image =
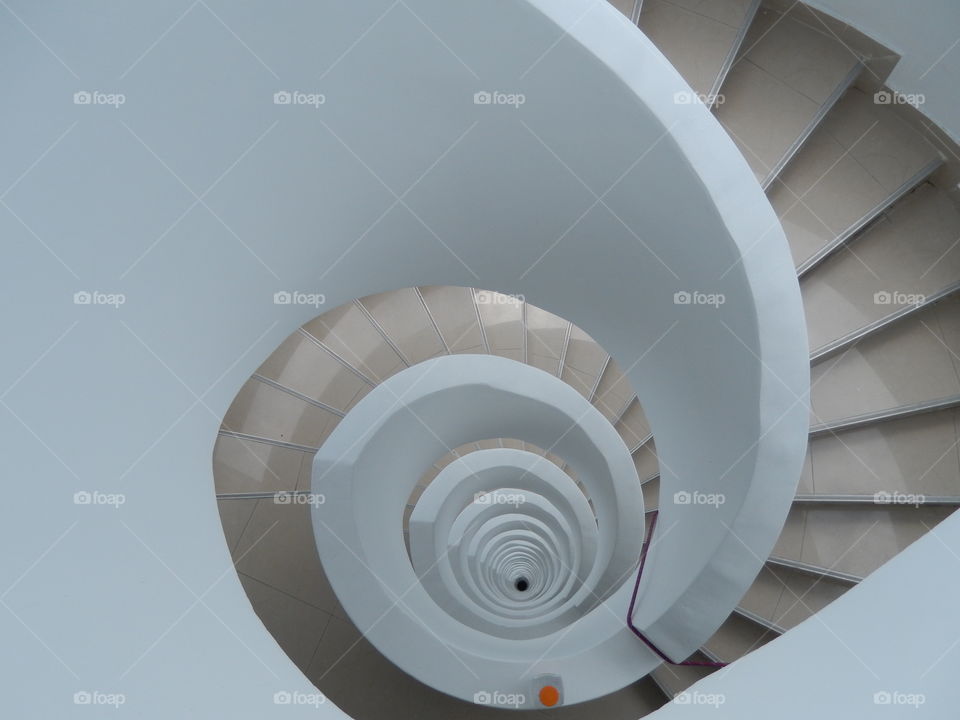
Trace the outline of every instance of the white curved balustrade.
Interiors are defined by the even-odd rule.
[[[470,701],[487,687],[532,698],[531,678],[550,673],[563,679],[565,703],[576,703],[609,693],[646,674],[659,661],[627,628],[624,614],[642,544],[644,508],[638,478],[629,452],[612,426],[583,396],[554,376],[521,363],[493,356],[461,355],[431,359],[394,375],[370,392],[343,419],[314,458],[313,489],[327,500],[312,509],[318,549],[330,582],[354,623],[394,663],[427,684]],[[523,498],[516,508],[490,501],[448,505],[442,524],[419,515],[411,533],[411,551],[422,571],[417,574],[401,543],[403,510],[410,492],[428,467],[452,447],[496,435],[514,437],[551,450],[570,464],[595,502],[596,522],[585,518],[586,499],[580,491],[578,524],[589,540],[581,547],[573,546],[574,527],[555,506],[570,478],[551,465],[567,482],[561,485],[520,477],[527,452],[491,450],[469,454],[444,469],[449,478],[460,478],[478,455],[480,473],[458,490],[460,495],[490,479],[489,469],[504,472],[504,462],[515,462],[514,479],[492,489]],[[526,571],[531,601],[505,590]],[[488,553],[505,548],[516,552],[504,570]],[[433,568],[443,569],[432,586],[419,580]],[[591,565],[578,577],[581,556],[591,554]],[[498,621],[518,632],[490,631]],[[541,600],[558,602],[528,614]]]
[[[200,3],[183,17],[168,3],[124,6],[123,36],[133,44],[117,49],[113,15],[97,7],[27,5],[2,30],[11,72],[6,85],[7,206],[6,327],[14,338],[2,356],[6,474],[41,479],[36,492],[7,498],[0,523],[6,546],[21,549],[3,556],[7,611],[0,612],[5,677],[16,691],[11,716],[60,718],[73,710],[77,690],[121,684],[141,717],[262,717],[274,714],[276,692],[314,690],[256,618],[231,567],[211,491],[210,451],[225,411],[264,357],[317,312],[317,306],[274,303],[278,292],[322,293],[328,309],[389,288],[433,285],[476,286],[519,295],[587,330],[624,368],[656,435],[663,498],[681,491],[725,494],[721,507],[663,505],[634,621],[672,658],[688,656],[718,627],[749,586],[783,524],[801,467],[806,429],[807,347],[797,284],[780,226],[739,152],[704,107],[673,102],[688,87],[654,46],[612,8],[585,0],[514,0],[469,5],[469,22],[448,1],[413,0],[405,4],[303,4],[284,23],[273,8],[218,7],[224,22],[240,27],[241,44]],[[419,678],[438,678],[449,693],[469,698],[478,681],[415,618],[425,610],[479,676],[515,683],[522,658],[562,676],[567,704],[622,686],[656,664],[617,614],[594,607],[551,645],[551,635],[519,640],[520,654],[441,611],[418,583],[402,546],[402,513],[380,511],[381,496],[362,505],[342,539],[404,600],[374,629],[374,612],[395,602],[375,592],[346,608],[390,658]],[[633,567],[640,539],[631,525],[602,523],[585,586],[602,587],[609,607],[627,607],[617,574]],[[338,545],[317,523],[318,544],[342,595],[370,579]],[[396,446],[377,470],[412,480],[447,448],[425,436],[420,455]],[[551,446],[539,412],[497,425],[497,433]],[[642,517],[642,502],[627,499],[621,508],[613,486],[592,496],[599,518]],[[104,81],[128,98],[121,108],[71,104],[74,93]],[[75,492],[125,492],[127,502],[113,517],[71,502]],[[304,81],[327,97],[321,108],[276,105],[275,93]],[[464,413],[423,418],[455,445],[460,434],[485,438]],[[529,100],[520,107],[476,106],[473,95],[503,83]],[[118,307],[74,304],[75,295],[96,289],[126,297]],[[726,302],[709,310],[676,301],[687,293],[721,294]],[[290,706],[289,717],[342,716],[331,703],[319,708]],[[80,70],[68,73],[44,48],[59,48]],[[419,437],[426,431],[409,413],[396,426]],[[34,586],[44,578],[59,591],[35,602]],[[385,492],[394,509],[410,494],[398,484]],[[350,492],[335,482],[327,508]],[[584,448],[567,436],[565,454],[578,457]],[[174,21],[169,41],[153,39]],[[450,59],[451,47],[476,71]],[[423,23],[439,27],[442,45]]]
[[[515,617],[532,618],[540,625],[547,623],[558,628],[578,615],[576,608],[566,607],[558,611],[540,604],[531,607],[526,602],[512,608],[512,614],[498,613],[478,606],[453,575],[450,551],[462,545],[463,539],[452,527],[469,504],[486,505],[505,514],[510,510],[526,509],[527,496],[519,493],[537,493],[533,497],[547,502],[571,530],[572,552],[576,560],[561,568],[571,591],[582,584],[595,558],[597,546],[597,521],[582,492],[568,475],[543,457],[530,452],[507,449],[494,449],[472,453],[451,463],[431,482],[418,500],[410,519],[410,552],[414,571],[431,597],[449,613],[470,622],[467,618],[478,615],[484,622],[478,626],[487,632],[508,637],[517,637],[526,624],[513,621]],[[505,573],[507,593],[521,576],[532,584],[526,591],[532,596],[536,591],[532,569],[520,574],[519,570]],[[563,596],[555,596],[554,603],[562,602]],[[461,612],[465,604],[470,612]]]

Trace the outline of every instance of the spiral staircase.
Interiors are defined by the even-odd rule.
[[[804,4],[775,0],[611,0],[621,16],[591,2],[517,2],[495,9],[426,2],[340,9],[317,59],[298,10],[277,10],[273,28],[200,2],[166,17],[180,46],[159,42],[117,81],[130,99],[117,115],[83,116],[47,150],[57,171],[15,174],[4,202],[14,247],[8,290],[102,283],[127,299],[115,308],[61,306],[63,293],[45,293],[10,327],[36,343],[7,359],[14,384],[2,395],[11,442],[10,470],[48,475],[49,522],[8,507],[7,532],[30,539],[5,570],[4,619],[19,656],[2,655],[12,678],[39,666],[13,690],[17,718],[77,711],[75,691],[120,690],[138,717],[288,714],[476,718],[523,710],[541,717],[738,717],[828,709],[858,718],[894,711],[939,718],[958,699],[949,686],[956,596],[957,531],[947,519],[960,502],[960,152],[948,135],[885,86],[899,56],[852,28]],[[28,99],[12,128],[46,132],[34,109],[58,106],[34,88],[78,84],[42,44],[36,80],[10,88]],[[279,80],[327,91],[321,107],[260,107]],[[524,95],[520,106],[448,106],[448,99],[498,86]],[[43,212],[51,197],[89,238],[88,259]],[[116,512],[76,506],[76,494],[100,489],[126,498]],[[874,656],[847,631],[860,620],[886,639]],[[212,438],[218,524],[201,486]],[[928,622],[893,617],[909,589]],[[519,47],[517,57],[491,57],[482,38]],[[819,672],[846,680],[830,690],[802,686]],[[212,32],[237,53],[213,58],[205,48]],[[41,697],[33,684],[49,673],[65,691]],[[178,679],[158,699],[155,679],[171,671]],[[239,66],[255,89],[225,81]],[[44,580],[61,590],[41,599],[33,589]],[[147,234],[134,251],[116,236]],[[404,37],[433,38],[416,53]],[[250,607],[274,640],[256,634]],[[874,692],[854,694],[858,672]],[[148,160],[149,180],[129,169]],[[113,194],[90,201],[98,182]],[[922,675],[903,674],[919,655]],[[189,139],[178,149],[165,129]],[[83,211],[81,201],[116,215]]]
[[[639,13],[639,26],[678,69],[699,99],[711,106],[761,182],[788,235],[805,302],[814,380],[810,440],[803,476],[784,532],[760,574],[734,612],[693,658],[705,666],[660,665],[639,687],[629,688],[588,713],[643,715],[682,692],[718,665],[733,662],[816,613],[951,513],[958,503],[957,424],[958,313],[960,215],[939,184],[948,151],[907,113],[873,99],[892,66],[891,53],[863,38],[840,40],[826,17],[801,5],[735,1],[690,4],[648,0]],[[285,393],[342,416],[370,389],[397,371],[445,353],[489,353],[533,365],[570,383],[612,423],[633,457],[649,514],[660,503],[656,446],[638,398],[614,360],[581,329],[521,299],[465,288],[432,287],[395,291],[356,301],[354,306],[323,315],[282,346],[245,388],[247,396]],[[416,487],[406,507],[404,537],[409,544],[409,518],[433,479],[458,458],[493,448],[527,449],[524,442],[499,437],[455,448],[438,461]],[[252,471],[272,489],[308,492],[312,452],[323,444],[334,421],[311,437],[298,473],[282,476],[268,463]],[[334,401],[340,382],[318,370],[318,348],[337,360],[336,373],[353,375],[349,401]],[[362,688],[353,695],[315,672],[319,686],[347,710],[364,708]],[[243,404],[237,428],[273,414],[270,397]],[[229,420],[221,433],[250,454],[249,443],[278,441],[277,426],[265,437],[232,430]],[[929,387],[905,389],[905,373],[928,374]],[[534,452],[570,472],[560,456],[534,447]],[[347,620],[331,592],[329,613]],[[290,433],[296,429],[301,409],[291,409]],[[225,517],[251,511],[235,502]],[[899,367],[885,367],[881,358],[896,356]],[[306,562],[321,579],[324,571],[314,559]],[[633,3],[614,3],[628,17]],[[438,713],[449,712],[442,701],[433,701]],[[643,684],[652,679],[662,698]],[[249,496],[240,492],[229,495],[233,502]],[[383,712],[396,700],[383,697]],[[442,331],[434,313],[445,314]],[[476,470],[465,460],[466,477]]]

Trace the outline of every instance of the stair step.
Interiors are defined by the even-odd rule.
[[[954,511],[955,507],[898,505],[856,506],[823,504],[819,505],[794,505],[789,514],[784,529],[772,554],[779,558],[825,568],[855,577],[865,577],[931,530]]]
[[[910,414],[917,414],[951,406],[960,395],[960,298],[954,296],[888,327],[884,332],[871,335],[838,357],[813,366],[811,376],[811,432],[815,435]]]
[[[852,585],[857,584],[862,581],[862,577],[847,574],[826,568],[790,560],[776,556],[771,556],[766,562],[775,568],[785,568],[811,575],[816,578],[824,577],[847,583]]]
[[[845,251],[835,254],[800,282],[807,315],[811,347],[828,357],[832,352],[827,345],[897,312],[906,311],[955,291],[960,277],[960,214],[945,193],[929,183],[924,183],[889,210]]]
[[[641,486],[643,494],[645,508],[649,511],[659,508],[659,487],[660,489],[659,475],[655,479],[644,482]]]
[[[632,448],[640,446],[651,436],[649,422],[638,399],[635,396],[624,410],[615,426],[628,448]]]
[[[821,346],[811,353],[811,361],[812,365],[827,359],[845,350],[871,335],[883,331],[892,324],[924,310],[960,292],[960,280],[930,295],[920,295],[923,299],[914,304],[902,306],[897,310],[867,325],[861,327],[835,340]],[[879,305],[875,298],[874,305]]]
[[[822,575],[818,576],[791,568],[767,563],[752,586],[743,597],[737,610],[742,616],[777,634],[782,634],[821,610],[843,594],[852,587],[851,583],[835,579]]]
[[[553,375],[559,375],[560,365],[570,323],[551,313],[532,305],[526,305],[526,331],[527,363]]]
[[[651,674],[657,684],[668,697],[672,698],[700,680],[714,672],[716,668],[693,666],[672,665],[664,663],[656,668]],[[691,656],[690,660],[698,662],[712,662],[701,651]]]
[[[837,39],[814,29],[798,16],[805,10],[795,8],[785,14],[761,7],[743,42],[743,50],[731,69],[723,86],[724,103],[716,105],[716,115],[738,146],[761,183],[769,184],[853,81],[861,68],[860,61]]]
[[[888,498],[893,502],[906,502],[910,495],[920,495],[931,504],[960,495],[960,457],[957,450],[957,423],[960,418],[960,397],[954,407],[919,414],[905,415],[876,424],[854,426],[837,434],[823,433],[811,438],[809,445],[811,473],[799,492],[815,496],[847,495],[872,497],[877,492],[896,493],[898,497]]]
[[[874,220],[888,207],[927,178],[943,161],[932,145],[905,123],[891,106],[876,104],[872,96],[857,88],[850,88],[834,106],[769,189],[770,200],[784,228],[800,276],[806,274]]]
[[[320,406],[308,403],[295,395],[255,379],[251,378],[241,388],[224,418],[220,433],[242,438],[261,438],[276,445],[300,448],[319,448],[340,421],[340,416]]]
[[[640,11],[639,26],[674,66],[695,92],[703,99],[716,94],[733,61],[759,3],[755,0],[715,0],[705,3],[694,0],[646,0]]]
[[[897,490],[893,491],[882,490],[870,495],[844,494],[809,494],[797,495],[794,499],[794,503],[817,505],[830,504],[834,505],[873,506],[884,506],[898,504],[904,504],[911,507],[928,506],[937,506],[956,507],[960,506],[960,496],[930,496],[910,491]]]
[[[573,327],[564,354],[564,362],[561,369],[561,379],[576,389],[585,397],[591,397],[607,363],[608,355],[590,336],[578,327]]]
[[[738,612],[733,612],[710,639],[704,645],[704,649],[728,663],[733,662],[777,637],[778,633],[767,628]]]
[[[611,358],[607,364],[596,388],[593,404],[609,422],[615,425],[620,414],[635,396],[628,378],[623,373],[618,364]]]
[[[626,17],[631,19],[636,23],[635,13],[640,3],[640,0],[609,0],[610,4],[614,6],[618,10]]]
[[[657,458],[655,441],[651,438],[648,442],[644,443],[633,455],[635,467],[639,478],[648,478],[659,472],[659,463]]]

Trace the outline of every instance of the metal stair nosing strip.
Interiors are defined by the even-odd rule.
[[[909,493],[905,491],[881,491],[874,495],[842,494],[797,494],[792,502],[802,504],[864,505],[871,505],[882,508],[902,506],[910,507],[927,506],[960,506],[960,496],[927,496],[920,493]],[[884,496],[890,496],[890,501],[883,500]]]
[[[558,364],[557,375],[558,378],[562,378],[572,333],[573,325],[572,323],[568,322],[565,330],[562,348]]]
[[[273,499],[285,496],[290,497],[294,496],[301,497],[309,497],[313,495],[311,491],[289,490],[279,490],[275,491],[234,492],[216,493],[216,500],[247,499]]]
[[[803,278],[811,271],[865,230],[901,199],[925,182],[942,164],[942,158],[937,158],[928,162],[916,173],[905,181],[889,195],[841,233],[810,256],[797,267],[797,274],[799,278]]]
[[[607,355],[603,365],[600,370],[587,398],[588,402],[592,403],[595,401],[601,381],[610,364],[612,359],[610,355]]]
[[[781,568],[789,569],[819,578],[826,578],[850,584],[857,584],[861,582],[863,578],[855,575],[813,565],[776,556],[770,556],[767,561],[768,564]]]
[[[724,661],[717,655],[705,647],[702,647],[697,651],[701,654],[709,661],[716,664],[724,664]]]
[[[407,368],[411,364],[397,345],[389,336],[386,331],[367,308],[364,305],[361,300],[355,300],[355,305],[377,332],[383,340],[397,355]]]
[[[262,375],[255,373],[250,377],[260,382],[303,401],[311,405],[322,409],[341,418],[345,417],[345,412],[323,402],[291,388],[277,381]]]
[[[876,423],[889,421],[960,407],[960,395],[955,395],[942,398],[914,403],[874,412],[860,414],[811,426],[808,438],[813,439],[837,432],[855,429]]]
[[[636,445],[630,449],[631,456],[635,454],[649,442],[653,439],[653,434],[651,433],[644,438]]]
[[[429,321],[433,327],[444,348],[447,355],[451,354],[451,351],[443,335],[435,318],[429,308],[423,295],[420,287],[416,287],[414,290],[424,310]]]
[[[326,352],[340,364],[359,378],[364,382],[372,387],[378,385],[375,381],[369,377],[305,329],[302,327],[297,330],[304,337]]]
[[[620,423],[634,401],[638,399],[636,395],[630,395],[623,405],[610,421],[611,424],[615,427]]]
[[[792,142],[783,155],[768,172],[761,182],[761,187],[766,191],[789,163],[813,133],[829,112],[845,93],[853,84],[864,68],[863,63],[858,60],[848,72],[839,85],[833,90],[831,94],[818,109],[816,113],[798,137]]]
[[[896,322],[918,313],[951,296],[960,291],[960,280],[925,298],[922,302],[907,306],[841,337],[821,346],[812,352],[810,358],[811,366],[825,360],[850,347],[860,341],[885,329]]]
[[[662,683],[656,676],[655,672],[651,672],[648,677],[652,680],[654,684],[667,701],[668,702],[673,699],[674,695],[670,692],[667,689]]]
[[[260,436],[228,430],[229,429],[220,429],[218,433],[219,436],[236,438],[237,439],[275,446],[315,454],[319,448],[315,447],[302,445]]]
[[[779,635],[785,634],[786,629],[759,615],[741,607],[737,606],[734,610],[734,614],[739,616],[762,627],[766,630]]]
[[[491,354],[490,347],[485,327],[482,318],[477,300],[477,288],[469,288],[470,297],[474,307],[476,318],[481,335],[483,347],[486,354]]]
[[[752,0],[751,4],[747,9],[741,24],[730,48],[707,95],[707,108],[713,108],[716,104],[723,84],[732,67],[741,48],[744,40],[761,4],[761,0]]]

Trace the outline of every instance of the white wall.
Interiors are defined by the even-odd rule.
[[[638,612],[671,620],[668,637],[689,628],[702,642],[742,594],[779,532],[802,466],[809,368],[799,288],[782,231],[740,153],[705,108],[672,102],[683,82],[649,42],[610,6],[585,0],[454,4],[445,0],[273,3],[91,3],[12,3],[20,19],[0,23],[2,115],[0,186],[5,189],[1,213],[0,316],[6,334],[0,374],[5,379],[0,418],[2,473],[11,490],[0,505],[0,673],[5,681],[4,716],[52,718],[73,713],[75,691],[123,692],[134,717],[265,717],[275,715],[274,692],[313,690],[252,612],[231,564],[214,501],[211,456],[220,420],[242,383],[287,335],[316,314],[314,307],[273,304],[278,290],[324,293],[330,308],[371,293],[422,284],[470,285],[524,294],[531,302],[571,319],[599,340],[629,373],[656,432],[666,491],[724,485],[728,501],[716,515],[754,546],[749,553],[731,540],[715,554],[723,528],[706,537],[693,514],[649,558],[650,585]],[[326,94],[323,107],[273,104],[279,89]],[[522,108],[474,104],[474,92],[524,92]],[[74,503],[74,492],[124,493],[123,509]],[[680,290],[724,293],[720,308],[675,304]],[[122,307],[73,303],[75,292],[124,293]],[[73,104],[75,92],[124,93],[125,105]],[[674,598],[714,598],[693,628]],[[286,717],[318,717],[313,707],[297,706]],[[682,573],[708,579],[710,586],[684,584]],[[663,529],[685,511],[663,509]]]
[[[861,720],[955,718],[960,700],[960,685],[956,681],[960,658],[960,615],[957,611],[957,599],[960,594],[960,515],[954,514],[823,610],[775,640],[691,687],[685,696],[656,712],[657,720],[685,720],[689,718],[808,720],[812,718]]]
[[[924,94],[926,102],[918,108],[956,141],[960,142],[960,103],[957,96],[960,79],[960,3],[955,0],[807,0],[808,4],[854,27],[902,56],[887,82],[891,88],[905,94]]]

